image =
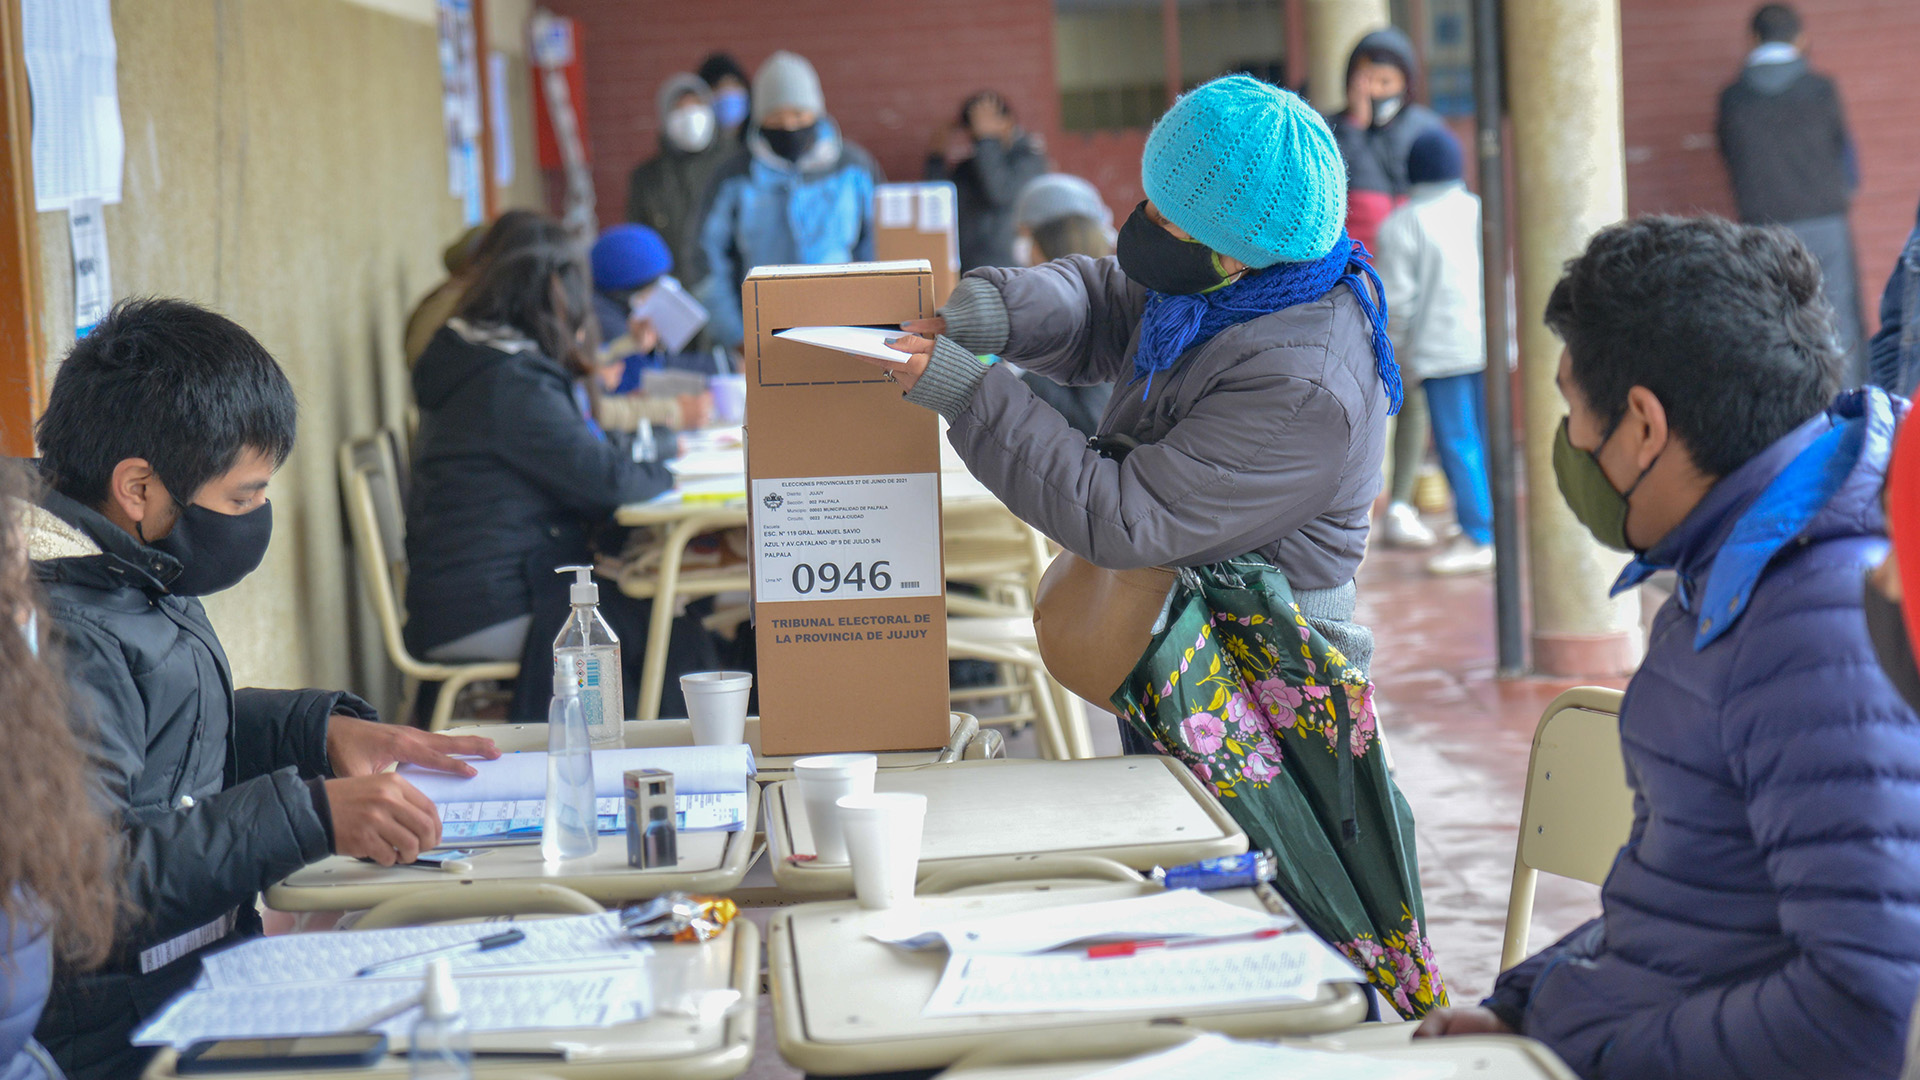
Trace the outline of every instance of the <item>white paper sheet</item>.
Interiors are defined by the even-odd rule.
[[[1209,1034],[1168,1050],[1142,1057],[1089,1076],[1087,1080],[1314,1080],[1443,1080],[1456,1074],[1452,1063],[1395,1060],[1239,1041]]]
[[[288,934],[257,938],[203,958],[203,983],[207,988],[224,990],[351,978],[362,967],[428,950],[468,942],[503,932],[499,922],[330,933]],[[651,952],[650,946],[623,933],[617,910],[595,915],[517,921],[510,927],[526,934],[522,942],[496,950],[449,958],[455,972],[479,972],[509,968],[546,968],[591,963],[630,962]],[[424,961],[419,968],[398,968],[377,978],[417,983],[424,971]]]
[[[660,338],[661,347],[668,353],[679,353],[707,323],[709,316],[705,307],[684,289],[678,280],[669,275],[662,277],[632,304],[633,316],[650,321]]]
[[[754,598],[761,603],[927,596],[940,596],[944,587],[941,557],[939,481],[936,472],[887,475],[753,479],[755,539]],[[796,641],[841,644],[923,638],[930,631],[929,616],[897,615],[863,622],[783,616],[771,620],[779,641],[790,632]]]
[[[745,791],[755,772],[751,749],[745,744],[730,746],[709,746],[609,749],[593,751],[595,794],[600,797],[623,797],[623,773],[632,769],[657,768],[674,773],[676,792],[707,793]],[[468,779],[409,765],[400,766],[398,772],[435,803],[498,800],[544,799],[546,791],[547,769],[545,750],[504,754],[495,761],[469,760],[478,774]]]
[[[117,94],[117,50],[108,0],[24,0],[22,7],[23,48],[33,105],[31,149],[37,210],[46,211],[66,208],[76,199],[93,198],[109,204],[121,202],[125,144]]]
[[[1226,936],[1272,929],[1292,929],[1293,920],[1234,905],[1191,889],[1177,889],[1135,898],[1056,907],[929,926],[914,935],[903,937],[874,933],[876,939],[914,949],[944,946],[956,952],[1021,954],[1041,952],[1075,943],[1145,939]]]
[[[917,226],[921,233],[945,233],[953,229],[955,224],[954,205],[955,188],[948,184],[926,184],[920,189]]]
[[[737,446],[730,448],[694,451],[668,462],[667,468],[678,478],[745,477],[744,449]]]
[[[111,272],[102,212],[102,203],[97,197],[74,199],[69,208],[69,225],[74,275],[74,299],[76,336],[83,337],[106,315],[112,304]]]
[[[915,185],[905,184],[889,184],[876,187],[877,211],[876,215],[878,227],[888,229],[902,229],[912,227],[915,215],[914,197]]]
[[[177,998],[133,1036],[135,1045],[170,1045],[180,1049],[202,1039],[287,1037],[372,1029],[384,1032],[396,1050],[418,1016],[412,1007],[387,1016],[396,1006],[419,997],[420,979],[403,980],[368,979],[225,989],[196,989]],[[575,972],[557,975],[470,976],[458,979],[462,1015],[473,1032],[595,1028],[643,1020],[651,1010],[651,990],[645,966],[612,970]],[[351,938],[358,933],[294,935]]]
[[[923,1013],[929,1017],[1070,1011],[1091,1012],[1154,1009],[1192,1010],[1200,1008],[1311,1000],[1323,981],[1360,981],[1359,973],[1311,933],[1297,932],[1265,940],[1145,951],[1131,956],[1089,959],[1082,952],[1017,955],[957,953],[950,959]]]
[[[779,331],[774,336],[854,355],[902,363],[910,360],[912,355],[885,345],[887,341],[906,336],[904,331],[860,326],[808,326]]]

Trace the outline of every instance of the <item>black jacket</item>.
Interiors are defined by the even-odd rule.
[[[630,175],[626,210],[628,220],[652,227],[666,240],[673,259],[673,275],[690,286],[703,280],[706,270],[698,234],[704,208],[716,169],[739,151],[739,141],[724,133],[717,133],[709,147],[697,153],[688,153],[670,145],[663,136],[658,154],[634,169]]]
[[[140,543],[98,513],[51,491],[31,516],[29,543],[36,573],[46,589],[59,647],[106,808],[122,824],[131,912],[123,921],[113,959],[96,973],[60,973],[36,1034],[73,1078],[135,1076],[147,1053],[128,1048],[131,1029],[198,976],[200,948],[143,973],[142,952],[234,913],[237,921],[226,939],[258,933],[255,894],[330,852],[329,825],[317,803],[316,781],[330,775],[325,746],[328,717],[338,712],[377,720],[374,709],[352,695],[330,691],[234,690],[227,659],[199,600],[167,591],[181,565],[170,556]]]
[[[461,335],[458,321],[438,332],[414,368],[411,379],[421,413],[407,514],[409,648],[418,653],[532,611],[529,573],[551,577],[554,565],[591,561],[587,533],[622,504],[650,499],[671,487],[671,474],[659,463],[634,463],[629,439],[620,432],[604,437],[588,426],[572,394],[573,381],[564,369],[523,338],[484,344]]]
[[[1789,223],[1845,213],[1855,184],[1851,145],[1834,81],[1809,70],[1803,58],[1780,63],[1750,65],[1720,96],[1717,130],[1720,148],[1727,166],[1741,221],[1758,224]]]
[[[1047,171],[1048,159],[1036,137],[1020,131],[1009,142],[991,138],[974,140],[974,155],[948,171],[941,157],[929,157],[926,173],[928,180],[950,180],[956,185],[959,252],[963,271],[985,266],[1015,266],[1012,247],[1017,227],[1015,212],[1017,200],[1027,183]]]

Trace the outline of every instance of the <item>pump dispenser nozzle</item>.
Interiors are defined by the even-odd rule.
[[[598,605],[598,587],[592,576],[594,567],[586,565],[557,567],[555,572],[563,574],[568,573],[576,573],[576,580],[570,587],[570,603],[576,606],[585,605]]]

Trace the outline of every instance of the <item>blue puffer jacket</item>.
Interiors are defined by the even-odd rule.
[[[1558,1052],[1583,1078],[1623,1080],[1818,1077],[1829,1080],[1896,1077],[1920,974],[1920,723],[1879,672],[1860,609],[1863,573],[1886,547],[1879,495],[1900,402],[1875,389],[1854,391],[1717,483],[1691,515],[1623,576],[1617,588],[1631,588],[1660,566],[1676,570],[1680,587],[1658,615],[1646,660],[1626,691],[1620,725],[1627,777],[1635,792],[1635,825],[1603,888],[1604,916],[1502,975],[1487,1005]]]
[[[822,117],[817,142],[795,163],[775,155],[757,129],[750,131],[740,154],[717,171],[699,240],[708,265],[708,277],[699,290],[711,316],[709,331],[717,345],[736,346],[744,340],[740,287],[747,273],[756,266],[789,264],[822,265],[873,259],[873,200],[879,169],[863,148],[843,140],[832,121]]]
[[[44,926],[34,922],[12,920],[2,911],[0,916],[0,1005],[0,1080],[61,1080],[62,1074],[45,1050],[33,1039],[33,1032],[48,998],[53,974],[52,936]]]

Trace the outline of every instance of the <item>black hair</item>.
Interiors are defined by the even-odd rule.
[[[1566,342],[1574,384],[1610,435],[1625,413],[1629,389],[1644,386],[1660,400],[1673,435],[1684,443],[1696,466],[1713,478],[1726,475],[1829,405],[1840,388],[1843,359],[1836,341],[1834,313],[1822,290],[1821,266],[1794,235],[1781,227],[1740,225],[1717,217],[1648,216],[1604,229],[1566,266],[1547,303],[1544,322]]]
[[[586,259],[569,243],[541,243],[500,254],[480,268],[478,277],[465,293],[459,315],[470,323],[512,327],[529,337],[545,355],[577,373],[591,370],[592,342],[582,345],[577,338],[584,327],[592,334],[593,316],[591,281]]]
[[[1758,8],[1752,19],[1751,27],[1753,33],[1760,41],[1768,43],[1792,43],[1802,32],[1802,21],[1796,10],[1787,4],[1771,3]]]
[[[708,55],[702,62],[696,72],[697,76],[711,88],[716,87],[720,80],[730,76],[735,78],[745,87],[751,87],[751,80],[747,73],[731,55],[724,51],[717,51]]]
[[[296,442],[297,400],[279,364],[252,335],[232,320],[191,302],[166,297],[123,300],[69,351],[59,370],[36,431],[44,469],[53,488],[83,504],[99,508],[107,502],[113,469],[127,458],[145,459],[176,502],[188,503],[203,486],[233,468],[244,450],[256,450],[282,465]]]
[[[1002,94],[990,89],[983,89],[971,94],[962,102],[957,115],[957,124],[964,127],[969,123],[971,110],[978,103],[989,101],[994,102],[1010,119],[1016,116],[1010,101]]]
[[[513,209],[504,212],[487,228],[479,240],[469,264],[475,270],[482,269],[486,263],[504,253],[541,244],[565,244],[567,235],[563,226],[546,215],[526,209]]]

